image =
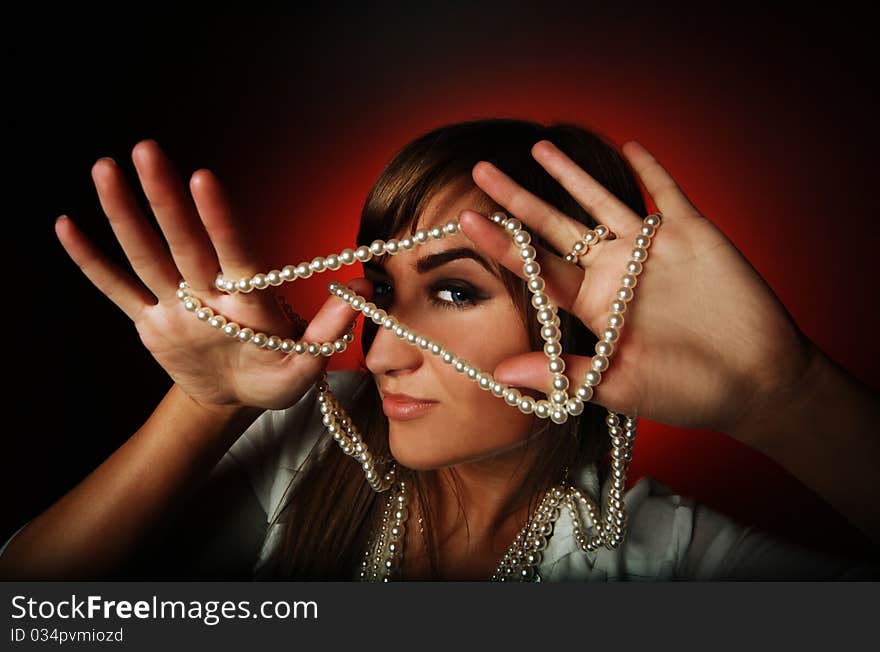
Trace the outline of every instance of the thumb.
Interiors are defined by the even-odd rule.
[[[547,367],[548,356],[542,351],[532,351],[505,359],[494,368],[493,375],[496,381],[513,386],[533,389],[547,395],[553,390],[552,385],[553,375]],[[575,390],[583,384],[586,373],[591,370],[591,358],[572,354],[564,354],[560,357],[565,363],[565,368],[562,373],[569,379],[569,387],[567,391],[570,395],[575,395]]]
[[[350,304],[342,298],[332,294],[324,303],[309,324],[301,338],[305,342],[322,344],[327,342],[332,343],[346,334],[359,314],[361,314],[359,310],[354,310]],[[368,301],[371,299],[373,287],[371,282],[362,277],[343,283],[352,291]]]

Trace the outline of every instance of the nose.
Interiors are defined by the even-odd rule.
[[[411,344],[395,335],[393,329],[386,329],[382,324],[377,325],[369,319],[364,322],[363,338],[367,351],[365,357],[365,363],[367,367],[374,375],[383,374],[391,375],[411,372],[419,368],[424,361],[424,352],[417,345]]]

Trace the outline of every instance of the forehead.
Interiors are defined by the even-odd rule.
[[[434,226],[441,226],[451,220],[457,220],[460,212],[465,209],[475,210],[486,213],[493,211],[496,205],[489,197],[468,178],[459,178],[443,187],[432,196],[416,220],[415,228],[430,228]]]
[[[403,231],[392,236],[398,239],[409,235],[411,231],[445,225],[448,221],[457,221],[461,211],[467,209],[474,210],[487,215],[500,207],[468,178],[455,181],[438,190],[430,199],[412,225],[407,225]],[[393,256],[387,255],[375,258],[364,265],[366,269],[381,269],[388,273],[406,275],[411,272],[416,272],[416,261],[452,249],[465,248],[475,251],[484,262],[480,269],[488,268],[488,272],[498,276],[498,265],[488,256],[477,249],[473,242],[461,232],[438,240],[431,240],[415,248],[410,252],[400,253]],[[462,257],[460,253],[456,252],[455,258]],[[476,266],[481,263],[472,263]]]

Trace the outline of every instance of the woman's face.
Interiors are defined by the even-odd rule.
[[[389,422],[390,451],[401,465],[418,470],[436,469],[479,459],[519,446],[526,440],[535,420],[489,392],[437,356],[397,337],[392,331],[378,326],[365,360],[376,381]],[[500,277],[492,271],[497,265],[476,251],[472,242],[461,233],[415,247],[412,251],[381,257],[365,264],[366,276],[374,285],[373,302],[416,333],[441,344],[446,350],[480,370],[492,372],[498,363],[510,356],[531,350],[526,327]],[[437,192],[418,220],[417,228],[431,228],[456,219],[463,209],[486,211],[489,199],[466,178]],[[386,398],[391,393],[432,401],[428,406],[406,405]],[[489,270],[474,258],[467,257],[468,252],[487,263]],[[378,263],[384,259],[384,270]]]

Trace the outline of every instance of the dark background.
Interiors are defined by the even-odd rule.
[[[842,5],[773,9],[739,5],[724,15],[699,5],[654,8],[632,4],[480,2],[478,9],[456,2],[429,8],[387,3],[293,10],[285,15],[212,7],[190,13],[138,6],[138,14],[51,13],[11,16],[6,25],[8,127],[6,249],[12,252],[4,323],[8,356],[8,424],[2,439],[2,538],[74,487],[141,425],[171,384],[145,350],[129,320],[92,286],[65,254],[52,231],[55,218],[66,213],[106,251],[125,261],[97,201],[89,170],[98,157],[113,156],[136,184],[130,149],[142,138],[156,138],[185,179],[201,166],[218,173],[259,241],[269,269],[335,251],[354,242],[360,208],[373,180],[398,148],[430,128],[458,120],[495,116],[574,121],[600,131],[619,144],[636,138],[659,158],[702,212],[714,220],[767,280],[805,332],[838,362],[876,390],[880,381],[875,331],[878,324],[874,264],[880,242],[874,208],[877,168],[877,72],[873,24],[866,15]],[[745,522],[826,550],[867,549],[862,535],[775,463],[719,433],[673,429],[642,420],[628,484],[647,473]],[[325,298],[324,284],[312,284],[294,294],[305,315]],[[331,360],[330,369],[356,366],[358,346]],[[338,276],[342,281],[362,274],[356,265]]]

